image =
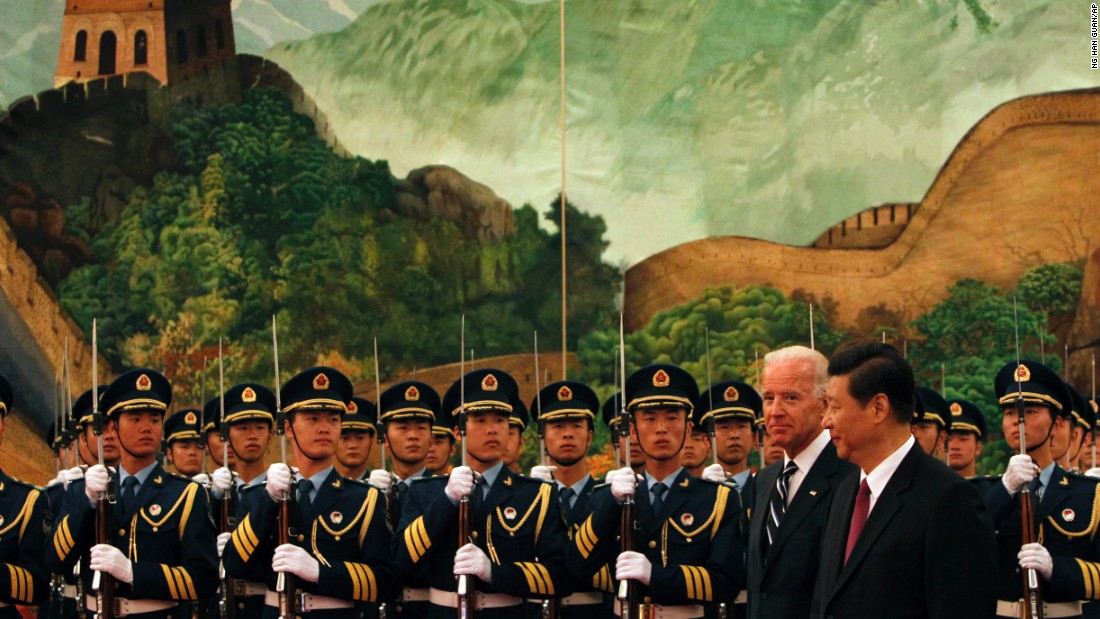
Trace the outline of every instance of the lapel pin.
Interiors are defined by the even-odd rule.
[[[339,488],[340,486],[340,480],[338,479],[334,481],[332,485],[333,488]]]
[[[330,514],[330,520],[335,524],[340,524],[342,521],[342,513],[338,511],[335,511]]]
[[[1071,509],[1068,508],[1062,511],[1062,515],[1063,519],[1067,522],[1072,522],[1075,518],[1075,512]]]
[[[1065,486],[1068,486],[1069,484],[1068,478],[1064,477],[1060,480],[1059,485]]]
[[[689,479],[685,479],[678,485],[683,488],[687,488],[689,485]]]
[[[149,507],[148,511],[149,511],[150,515],[155,516],[153,517],[159,516],[162,510],[161,506],[158,504],[154,504]]]
[[[504,510],[504,514],[505,518],[509,520],[514,520],[517,515],[516,509],[509,507]]]
[[[509,477],[507,477],[503,480],[503,484],[507,486],[512,486],[512,479]]]
[[[811,496],[815,496],[817,495],[817,491],[815,490],[810,490],[809,493]]]
[[[688,513],[683,513],[680,518],[681,524],[684,526],[690,526],[694,523],[694,518],[692,514]]]
[[[161,484],[162,482],[162,477],[158,475],[153,481],[157,484]]]

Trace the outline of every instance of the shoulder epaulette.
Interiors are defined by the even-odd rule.
[[[526,482],[532,482],[542,484],[548,484],[555,485],[556,482],[549,481],[541,479],[523,475],[517,474],[513,474],[513,478]]]
[[[428,477],[417,477],[407,481],[410,485],[414,484],[418,484],[432,482],[436,482],[448,479],[449,475],[442,474],[444,475],[436,475]]]

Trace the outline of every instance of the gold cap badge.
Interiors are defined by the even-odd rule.
[[[726,402],[733,402],[739,400],[739,393],[737,389],[733,386],[729,386],[724,392],[723,397]]]
[[[498,386],[498,382],[493,374],[487,374],[481,382],[481,386],[483,390],[488,391],[495,391]]]
[[[962,408],[960,404],[956,402],[950,405],[950,410],[953,416],[960,416],[962,413]]]
[[[151,390],[151,379],[145,374],[141,374],[138,378],[136,382],[136,388],[141,391],[147,391]]]
[[[323,390],[328,389],[330,382],[326,375],[323,373],[319,373],[313,380],[312,385],[315,390]]]
[[[573,393],[568,386],[563,385],[557,392],[557,396],[559,401],[568,401],[572,399]]]
[[[1020,364],[1017,368],[1015,374],[1015,379],[1019,382],[1028,382],[1031,377],[1030,371],[1026,365]]]
[[[415,386],[410,386],[405,392],[404,397],[406,401],[415,401],[419,400],[420,396],[419,391]]]
[[[347,404],[347,410],[349,414],[356,414],[358,411],[358,405],[353,400]]]
[[[669,386],[670,382],[669,375],[663,369],[659,369],[653,376],[652,382],[655,387],[663,388]]]
[[[194,424],[197,422],[197,418],[194,412],[188,412],[185,416],[185,424]]]
[[[255,391],[250,387],[246,387],[242,393],[242,401],[247,403],[251,403],[256,401],[257,395]]]

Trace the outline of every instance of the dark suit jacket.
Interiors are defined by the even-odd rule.
[[[813,590],[819,563],[813,559],[819,556],[825,523],[834,492],[843,478],[857,470],[854,464],[839,460],[833,444],[829,442],[811,467],[790,504],[780,525],[775,542],[765,556],[763,551],[770,498],[784,463],[781,459],[757,473],[753,501],[755,505],[749,525],[747,568],[748,569],[749,618],[809,617]]]
[[[996,543],[991,519],[973,485],[927,454],[914,444],[879,496],[846,565],[843,558],[860,478],[858,470],[844,479],[836,490],[825,529],[819,572],[814,596],[813,617],[973,619],[995,615]]]

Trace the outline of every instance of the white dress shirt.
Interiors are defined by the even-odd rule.
[[[868,516],[873,510],[878,498],[904,458],[917,443],[912,435],[895,451],[878,465],[869,473],[861,470],[861,481],[866,478],[871,494],[869,502]]]
[[[825,448],[832,441],[828,429],[823,429],[816,438],[793,459],[798,468],[792,475],[788,483],[788,490],[786,503],[788,507],[814,464]],[[784,469],[792,459],[784,455]]]

